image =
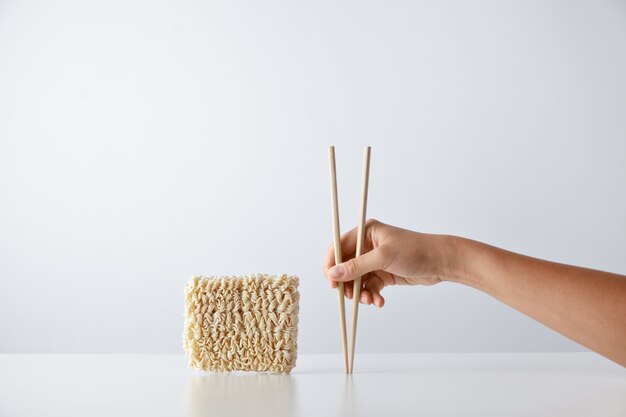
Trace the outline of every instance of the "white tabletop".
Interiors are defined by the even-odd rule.
[[[291,376],[260,374],[205,374],[187,369],[184,357],[177,355],[38,355],[0,354],[0,416],[152,416],[322,416],[437,416],[441,415],[470,416],[626,416],[626,369],[592,353],[537,353],[533,354],[421,354],[357,355],[355,362],[355,374],[350,377],[344,376],[340,355],[301,355]]]

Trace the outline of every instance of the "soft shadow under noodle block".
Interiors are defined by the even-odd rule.
[[[290,373],[296,362],[297,356],[297,333],[299,304],[298,277],[283,275],[258,275],[235,277],[192,277],[186,285],[185,294],[186,301],[183,345],[191,367],[199,370],[210,371],[266,371],[282,374]]]

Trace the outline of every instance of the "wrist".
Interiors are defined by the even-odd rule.
[[[467,284],[469,274],[468,273],[468,260],[472,257],[467,253],[471,251],[469,240],[455,236],[446,235],[443,240],[442,273],[441,279],[445,281],[455,282],[463,284]]]
[[[492,247],[476,241],[456,236],[447,236],[445,271],[444,280],[463,284],[484,291],[486,290],[488,284],[485,280],[485,275],[484,271],[488,269],[493,256]]]

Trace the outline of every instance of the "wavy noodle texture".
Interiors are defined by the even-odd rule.
[[[192,277],[186,285],[185,294],[186,304],[183,344],[191,368],[207,371],[266,371],[283,374],[289,373],[295,365],[297,357],[297,334],[299,303],[298,278],[294,276],[277,276],[257,274],[252,276],[232,277]]]

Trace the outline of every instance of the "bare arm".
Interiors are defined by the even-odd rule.
[[[626,367],[626,277],[606,272],[556,263],[520,255],[478,242],[460,238],[451,238],[448,249],[451,269],[447,275],[449,280],[468,285],[487,293],[501,301],[569,338],[621,364]]]
[[[346,282],[346,296],[352,297],[352,281],[359,275],[363,276],[360,302],[382,307],[385,301],[380,291],[387,285],[432,285],[442,281],[456,282],[473,287],[490,295],[569,338],[621,364],[626,367],[626,276],[546,261],[514,253],[475,241],[458,237],[418,233],[369,220],[366,229],[365,254],[354,259],[356,229],[342,235],[342,248],[346,261],[335,267],[332,247],[327,253],[323,270],[334,288],[339,280]]]

